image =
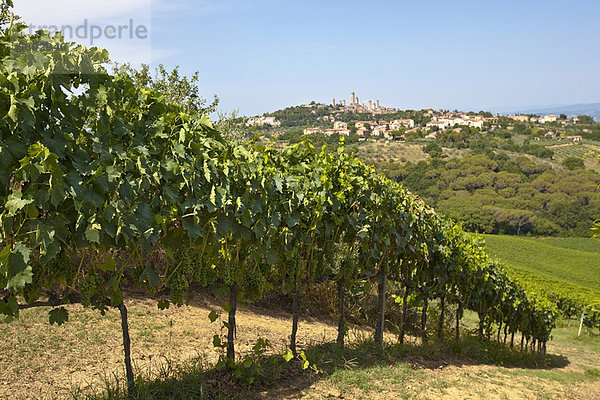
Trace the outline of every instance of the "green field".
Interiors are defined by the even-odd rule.
[[[596,239],[588,238],[566,237],[567,238],[549,237],[547,238],[542,238],[534,239],[532,240],[540,241],[545,244],[563,248],[570,249],[580,252],[587,252],[596,253],[600,254],[600,240]]]
[[[588,238],[538,238],[497,235],[484,235],[489,254],[494,258],[500,261],[512,272],[521,277],[535,277],[537,282],[556,283],[575,288],[581,288],[582,292],[594,293],[600,299],[600,240]]]

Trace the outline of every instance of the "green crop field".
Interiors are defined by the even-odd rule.
[[[594,154],[598,154],[600,147],[596,141],[586,141],[583,143],[569,143],[546,146],[555,152],[555,163],[560,164],[565,158],[570,157],[583,158],[585,163],[586,168],[600,172],[600,166],[595,156],[591,156]]]
[[[596,152],[599,150],[599,146],[595,144],[587,143],[569,143],[567,144],[563,144],[548,146],[548,148],[552,149],[559,158],[563,159],[567,157],[573,157],[582,158],[586,155],[590,153]]]
[[[538,238],[534,240],[542,242],[542,243],[558,247],[574,250],[581,252],[585,252],[600,253],[600,240],[596,239],[589,238],[567,237],[562,238],[560,237],[549,237],[545,238]]]
[[[484,235],[489,254],[500,261],[519,277],[535,277],[538,283],[545,282],[563,284],[575,289],[580,288],[582,292],[593,293],[600,299],[600,240],[588,238],[538,238],[495,235]]]

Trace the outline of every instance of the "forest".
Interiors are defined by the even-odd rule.
[[[543,164],[537,164],[524,155],[510,159],[506,154],[469,154],[462,158],[444,159],[436,157],[430,160],[407,164],[393,171],[394,176],[411,190],[421,195],[441,212],[449,215],[464,224],[467,229],[484,233],[529,234],[544,236],[560,235],[587,236],[591,234],[590,228],[597,217],[600,206],[600,174],[580,167],[570,170],[557,171]]]

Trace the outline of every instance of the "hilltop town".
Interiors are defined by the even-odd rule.
[[[402,110],[381,105],[379,100],[369,100],[360,104],[358,96],[352,91],[349,101],[332,99],[331,104],[325,104],[313,102],[246,119],[244,123],[247,127],[258,130],[261,135],[278,139],[289,140],[291,136],[309,135],[314,137],[323,136],[327,138],[333,138],[341,136],[352,138],[358,142],[383,140],[392,141],[402,141],[419,138],[433,140],[441,133],[450,131],[459,132],[464,128],[470,128],[469,133],[492,132],[504,129],[513,129],[522,130],[524,126],[534,130],[533,141],[541,138],[559,140],[565,139],[575,142],[582,141],[586,133],[591,133],[589,127],[579,126],[579,118],[575,116],[558,115],[501,115],[482,111],[474,112],[453,111],[440,109]],[[570,127],[582,129],[566,129]]]

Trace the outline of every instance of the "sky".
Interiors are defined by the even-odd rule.
[[[50,24],[80,26],[87,20],[89,25],[107,26],[131,23],[132,30],[139,26],[146,27],[147,35],[117,38],[99,37],[94,44],[107,48],[117,62],[163,64],[168,68],[178,66],[188,75],[199,70],[201,92],[208,99],[217,94],[223,111],[237,111],[242,115],[256,115],[312,101],[330,103],[332,98],[349,101],[351,91],[362,101],[379,99],[382,105],[406,109],[434,108],[496,111],[509,108],[600,102],[600,0],[545,1],[529,0],[373,0],[365,1],[343,0],[105,0],[101,2],[88,0],[17,0],[16,11],[25,21],[40,26]],[[72,39],[89,45],[89,38],[76,37]]]

